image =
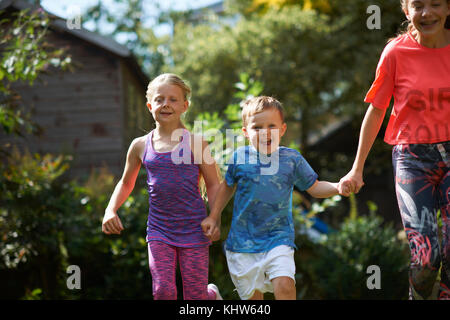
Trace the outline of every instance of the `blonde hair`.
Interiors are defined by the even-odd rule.
[[[412,32],[414,29],[414,27],[411,21],[407,20],[403,22],[402,25],[406,23],[408,23],[408,24],[405,31],[401,32],[401,34]],[[401,7],[403,12],[406,12],[408,4],[408,0],[400,0]]]
[[[279,101],[272,97],[266,96],[259,96],[248,99],[242,103],[242,116],[243,126],[246,126],[248,117],[261,112],[268,109],[273,108],[279,111],[281,118],[282,122],[284,122],[284,112],[282,104]]]
[[[169,84],[177,86],[182,90],[185,102],[189,100],[191,92],[191,88],[189,86],[185,81],[175,74],[170,73],[166,73],[158,76],[152,80],[149,84],[147,88],[146,97],[148,102],[150,102],[158,86],[165,84]]]

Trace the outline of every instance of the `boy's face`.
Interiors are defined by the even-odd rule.
[[[247,125],[242,128],[244,135],[258,152],[265,154],[270,154],[278,149],[281,138],[286,131],[287,127],[286,123],[283,122],[279,111],[275,108],[270,108],[258,113],[252,115],[247,118]]]

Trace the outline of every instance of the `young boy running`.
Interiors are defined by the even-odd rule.
[[[231,227],[225,245],[227,262],[231,277],[241,299],[262,300],[264,292],[273,292],[277,300],[296,300],[294,249],[294,227],[292,213],[292,195],[294,184],[301,190],[306,190],[312,197],[325,198],[338,194],[338,184],[317,180],[318,176],[298,151],[278,145],[287,128],[281,103],[272,97],[259,96],[246,101],[242,111],[243,133],[250,142],[249,146],[241,147],[236,150],[229,164],[225,178],[220,187],[209,217],[216,220],[216,225],[202,225],[206,236],[212,235],[220,226],[221,212],[236,190]]]

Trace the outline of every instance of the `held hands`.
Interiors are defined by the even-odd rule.
[[[202,230],[206,237],[207,237],[212,241],[216,241],[220,239],[220,222],[219,222],[215,219],[209,216],[202,221],[201,226]]]
[[[352,193],[356,193],[357,194],[364,185],[362,174],[361,172],[356,172],[358,171],[351,170],[347,175],[340,179],[340,180],[338,184],[338,188],[339,194],[340,194],[347,197]]]
[[[120,234],[123,229],[124,231],[124,228],[119,217],[116,213],[111,210],[106,209],[102,224],[102,230],[105,234],[109,235],[110,234]]]

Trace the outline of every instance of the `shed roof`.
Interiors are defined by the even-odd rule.
[[[127,47],[117,42],[113,39],[88,30],[81,27],[72,29],[68,27],[67,20],[52,14],[48,13],[50,20],[50,28],[60,32],[70,34],[93,45],[113,54],[125,60],[136,74],[145,87],[148,84],[149,80],[148,76],[142,71],[133,54]],[[11,8],[17,10],[22,10],[27,9],[34,10],[43,9],[39,6],[30,4],[29,2],[22,0],[0,0],[0,10]]]

